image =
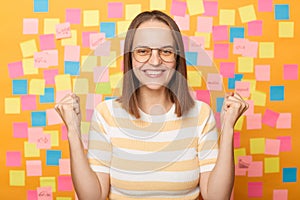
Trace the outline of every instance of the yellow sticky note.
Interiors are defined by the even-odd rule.
[[[150,0],[150,10],[166,10],[166,0]]]
[[[82,57],[81,55],[81,71],[84,72],[93,72],[93,69],[98,66],[98,57],[96,56],[86,55],[88,56],[83,55]]]
[[[259,45],[259,58],[274,58],[274,42],[260,42]]]
[[[238,72],[241,73],[253,73],[254,65],[254,59],[251,57],[238,57]]]
[[[111,68],[115,68],[117,66],[116,62],[117,58],[116,57],[116,53],[115,51],[111,51],[109,56],[101,56],[101,66],[107,67],[108,65]]]
[[[264,172],[267,173],[279,173],[280,169],[280,158],[278,157],[272,157],[268,158],[264,158]]]
[[[110,75],[109,78],[111,84],[111,88],[120,88],[122,86],[123,80],[123,73],[118,73],[116,74]]]
[[[256,20],[256,16],[255,9],[253,5],[247,5],[249,6],[245,6],[241,7],[238,9],[242,24],[243,23],[245,23]]]
[[[20,47],[22,52],[23,57],[30,57],[34,55],[34,52],[38,52],[36,44],[36,42],[33,38],[32,40],[25,41],[20,43]]]
[[[56,197],[56,200],[72,200],[72,198],[70,197]]]
[[[56,75],[55,78],[55,84],[56,90],[60,91],[67,90],[71,90],[71,79],[69,74],[64,74],[60,75]]]
[[[188,85],[190,87],[201,87],[202,83],[202,73],[199,71],[187,71],[187,75]]]
[[[43,79],[32,79],[30,80],[29,89],[29,94],[36,95],[44,95],[45,91],[45,80]]]
[[[15,97],[11,98],[5,98],[5,114],[19,114],[21,109],[21,105],[20,98],[18,97]]]
[[[131,22],[130,20],[128,21],[118,21],[117,24],[117,31],[118,37],[125,37],[126,34],[128,29]]]
[[[256,80],[252,79],[243,79],[243,82],[249,82],[250,84],[250,93],[252,93],[256,91]]]
[[[26,141],[24,143],[24,157],[40,157],[40,151],[37,147],[35,143],[30,143]]]
[[[34,65],[34,58],[24,58],[26,59],[22,59],[23,72],[24,74],[25,75],[38,74],[38,67],[37,69]]]
[[[60,23],[60,19],[58,18],[45,18],[44,21],[44,34],[56,34],[56,25]]]
[[[220,9],[219,16],[219,24],[222,25],[235,25],[235,10],[233,9]]]
[[[12,186],[25,186],[25,171],[23,170],[9,170],[9,185]]]
[[[56,184],[55,177],[40,177],[40,187],[48,187],[46,186],[52,187],[52,192],[56,192]]]
[[[87,94],[89,89],[88,79],[78,78],[74,79],[73,80],[73,92],[77,94]]]
[[[264,154],[265,150],[265,138],[251,138],[250,141],[250,153],[253,154]]]
[[[278,30],[279,34],[279,38],[293,38],[294,36],[294,22],[279,22],[279,28],[278,26],[279,32]]]
[[[242,129],[244,122],[244,118],[246,117],[242,116],[237,120],[237,121],[234,127],[234,130],[242,130]]]
[[[140,12],[141,14],[141,4],[128,4],[126,5],[125,6],[125,19],[127,20],[131,20],[136,17]]]
[[[199,36],[204,38],[204,48],[210,48],[211,39],[211,35],[212,34],[208,33],[195,32],[195,36]]]
[[[57,146],[59,146],[59,132],[54,130],[46,130],[42,132],[45,134],[50,134],[51,145],[52,147]]]
[[[239,149],[234,149],[234,161],[236,165],[238,162],[238,157],[241,156],[245,156],[246,154],[246,149],[244,148],[237,148]]]
[[[257,106],[265,106],[266,104],[266,93],[259,91],[255,91],[253,92],[252,92],[251,96],[251,100],[253,100],[254,105]]]
[[[72,37],[68,38],[61,39],[61,44],[62,46],[69,45],[77,45],[77,31],[75,30],[71,30],[71,36]]]
[[[86,27],[97,26],[101,25],[99,23],[99,10],[84,10],[83,13],[83,26]]]
[[[187,6],[190,16],[194,15],[203,14],[205,10],[204,11],[204,7],[203,0],[187,0],[186,3],[187,1]]]
[[[81,133],[84,134],[88,134],[90,126],[90,122],[86,122],[82,121],[81,124]]]

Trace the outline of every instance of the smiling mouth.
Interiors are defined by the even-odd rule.
[[[145,74],[151,77],[159,77],[161,75],[163,75],[161,74],[167,70],[142,70]]]

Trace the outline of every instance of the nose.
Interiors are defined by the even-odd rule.
[[[159,50],[155,49],[153,49],[152,52],[151,57],[150,57],[148,62],[152,65],[155,66],[160,65],[162,61],[159,55]]]

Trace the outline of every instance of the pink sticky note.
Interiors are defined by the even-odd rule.
[[[76,46],[66,45],[64,48],[64,61],[74,61],[76,62],[80,61],[80,46]]]
[[[54,108],[50,108],[52,109],[47,109],[46,112],[47,120],[47,124],[50,125],[60,124],[63,123],[62,119],[61,118]]]
[[[280,140],[280,152],[287,152],[292,150],[291,140],[291,136],[280,136],[276,138]]]
[[[93,50],[95,49],[101,44],[105,42],[105,33],[92,33],[91,35],[90,33],[90,37],[89,39],[90,49],[94,49]]]
[[[58,191],[72,191],[73,189],[72,179],[71,176],[58,176]]]
[[[37,34],[38,32],[38,22],[39,22],[37,18],[24,18],[23,21],[23,34]]]
[[[216,74],[211,73],[207,74],[207,86],[208,90],[217,91],[221,91],[222,89],[222,76],[220,74]]]
[[[210,33],[212,32],[213,22],[213,18],[211,17],[204,17],[201,16],[197,17],[197,31],[203,33]]]
[[[81,135],[81,139],[84,149],[87,150],[88,148],[88,136],[89,138],[88,134],[83,134]]]
[[[214,58],[219,59],[228,59],[229,57],[229,44],[214,44]]]
[[[41,160],[27,160],[26,163],[26,175],[29,176],[42,176],[42,165]]]
[[[247,128],[248,130],[261,129],[262,127],[262,118],[261,113],[256,113],[258,114],[247,115]]]
[[[212,35],[214,41],[228,41],[229,37],[228,30],[228,26],[224,25],[220,25],[218,26],[213,26]]]
[[[235,168],[235,176],[246,176],[246,171],[248,170],[244,169],[238,168],[238,165],[236,165]]]
[[[204,37],[198,36],[190,36],[189,39],[189,51],[193,52],[197,52],[203,49],[204,49],[205,41]]]
[[[233,62],[221,62],[220,65],[220,72],[223,77],[230,78],[234,78],[235,70],[235,63]]]
[[[245,112],[244,115],[246,116],[255,114],[254,113],[254,101],[252,100],[246,100],[246,104],[247,102],[249,106],[248,108]]]
[[[291,113],[280,113],[277,121],[276,128],[281,129],[287,129],[291,128],[291,120],[292,118]]]
[[[48,68],[49,66],[49,54],[45,52],[34,52],[34,67],[39,68]]]
[[[254,161],[253,163],[252,161],[248,169],[248,177],[261,177],[263,174],[263,162],[261,161]]]
[[[61,139],[63,140],[67,140],[68,138],[67,134],[68,135],[67,127],[63,124],[62,123],[61,130]]]
[[[268,155],[279,155],[280,147],[280,140],[276,139],[266,139],[265,150],[265,154]]]
[[[51,135],[49,134],[41,134],[37,140],[37,148],[40,149],[50,149],[51,147]]]
[[[108,5],[108,18],[122,18],[123,16],[123,3],[121,2],[109,2]]]
[[[258,0],[258,11],[261,12],[272,12],[273,8],[273,0]]]
[[[70,23],[73,24],[80,24],[81,22],[81,9],[66,9],[66,19],[65,21]]]
[[[258,48],[258,42],[253,42],[247,41],[249,42],[246,42],[245,50],[242,54],[242,56],[247,57],[257,58]]]
[[[56,39],[69,38],[73,35],[71,35],[71,30],[70,23],[68,22],[64,23],[58,24],[56,26]]]
[[[186,2],[174,0],[172,0],[171,11],[170,11],[172,15],[177,16],[185,16],[186,12],[187,6]]]
[[[298,80],[298,73],[299,75],[298,69],[298,65],[296,64],[285,64],[284,67],[284,80]]]
[[[27,200],[38,200],[37,191],[38,190],[28,190],[27,193]]]
[[[238,156],[238,165],[237,163],[238,168],[244,169],[248,169],[250,165],[252,162],[252,156],[250,155],[246,156]]]
[[[219,129],[221,129],[221,121],[220,112],[215,112],[214,115],[216,122],[218,130]]]
[[[204,11],[203,16],[218,16],[218,2],[216,1],[205,1],[203,2],[205,13]]]
[[[70,165],[70,159],[59,159],[59,174],[62,175],[69,175],[71,174]]]
[[[90,34],[95,33],[97,32],[82,32],[82,47],[90,47],[90,41],[89,43],[90,38]]]
[[[22,162],[21,164],[21,152],[17,151],[7,151],[6,154],[6,166],[13,167],[17,167],[21,166]]]
[[[108,40],[98,45],[94,51],[94,55],[97,56],[109,56],[111,51],[111,41],[108,41]]]
[[[270,65],[256,65],[255,68],[255,76],[257,81],[269,81],[270,79]]]
[[[95,67],[94,69],[93,67],[94,81],[95,83],[102,82],[108,82],[109,80],[109,69],[106,67]]]
[[[48,54],[48,65],[51,66],[58,66],[58,50],[45,50],[47,51],[42,51]]]
[[[22,111],[29,110],[36,110],[37,106],[35,105],[37,105],[36,100],[36,95],[23,95],[25,96],[21,96],[21,103]]]
[[[233,47],[233,54],[243,54],[245,52],[246,48],[246,47],[248,40],[243,38],[234,38]]]
[[[58,76],[58,69],[48,69],[50,70],[45,70],[43,71],[43,75],[45,80],[45,84],[48,85],[53,85],[55,84],[55,80],[54,78],[57,74]]]
[[[20,77],[24,75],[22,61],[18,61],[18,62],[9,63],[8,66],[9,75],[11,79],[17,78]]]
[[[32,127],[28,128],[28,142],[37,144],[37,141],[43,133],[43,128],[39,127]]]
[[[198,53],[197,65],[200,66],[213,66],[213,51],[211,50],[200,50]]]
[[[279,190],[280,189],[274,189],[273,192],[273,200],[288,200],[288,191],[287,189],[283,189]]]
[[[250,95],[250,82],[236,81],[235,84],[235,91],[241,95],[243,97],[248,98]]]
[[[87,96],[86,103],[86,108],[89,109],[94,109],[102,100],[102,95],[100,94],[91,94],[90,92]]]
[[[46,186],[48,187],[39,187],[37,188],[37,192],[38,200],[53,200],[53,198],[52,187],[50,186]]]
[[[266,110],[264,114],[262,119],[262,123],[272,127],[275,127],[278,119],[279,117],[279,113],[273,111],[269,109],[266,109]]]
[[[93,112],[95,110],[91,109],[86,109],[86,121],[89,122],[90,122],[93,114]]]
[[[178,26],[180,30],[189,30],[190,28],[190,16],[186,14],[186,15],[182,17],[183,16],[174,16],[174,20]]]
[[[184,49],[185,51],[189,51],[189,37],[187,36],[182,36],[183,43],[184,45]]]
[[[56,97],[55,101],[56,103],[60,102],[60,100],[68,94],[72,92],[69,90],[64,90],[62,91],[56,91]]]
[[[26,122],[14,122],[13,125],[13,136],[16,138],[27,138],[28,136],[28,123]]]
[[[210,99],[210,94],[209,90],[196,90],[196,99],[204,102],[208,104],[209,106],[211,102]]]
[[[39,36],[40,42],[40,50],[46,50],[55,49],[56,47],[54,34],[43,34],[45,35],[41,35]]]
[[[248,22],[248,36],[262,36],[262,22],[263,24],[262,20],[256,20]]]
[[[239,148],[240,146],[240,132],[234,132],[234,148]]]
[[[262,197],[263,185],[263,183],[261,182],[248,182],[248,197],[255,197],[253,198],[257,197],[258,199],[258,197]]]

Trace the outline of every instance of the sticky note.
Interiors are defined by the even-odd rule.
[[[83,26],[86,27],[99,26],[99,10],[84,10],[83,13]]]
[[[30,200],[38,200],[37,191],[38,190],[27,190],[27,199]]]
[[[52,192],[56,192],[56,177],[40,177],[40,187],[49,188],[46,190],[51,191],[52,191],[51,193],[52,195]],[[38,188],[38,192],[39,194],[39,189],[41,188]],[[48,149],[46,152],[49,151]]]
[[[234,148],[240,148],[240,132],[238,132],[234,131]]]
[[[223,97],[221,98],[220,97],[216,98],[216,100],[217,110],[215,111],[220,112],[222,111],[223,101],[224,103],[224,98]]]
[[[279,157],[272,157],[268,158],[264,158],[264,172],[267,173],[278,173],[280,169],[280,161]]]
[[[59,174],[62,175],[67,175],[71,174],[70,165],[70,159],[59,159]]]
[[[252,92],[251,96],[251,100],[255,101],[254,102],[254,105],[259,106],[265,106],[266,104],[266,93],[259,91],[256,91]]]
[[[105,33],[92,33],[91,35],[90,33],[90,38],[89,42],[90,46],[90,49],[94,49],[93,50],[97,48],[99,45],[105,42]]]
[[[55,101],[57,103],[61,101],[66,95],[71,93],[71,90],[64,90],[60,91],[56,90]]]
[[[245,23],[256,20],[256,15],[254,7],[254,5],[246,5],[248,6],[239,7],[238,9],[242,24],[243,23]]]
[[[11,167],[17,167],[21,166],[22,163],[20,162],[22,161],[21,156],[21,152],[19,151],[7,151],[6,154],[6,166]]]
[[[80,78],[76,78],[78,79],[73,79],[73,92],[76,94],[87,94],[89,90],[89,86],[88,79]]]
[[[82,120],[81,125],[81,133],[84,134],[88,134],[90,126],[90,122],[83,122]]]
[[[29,176],[42,176],[42,165],[41,160],[26,160],[26,175]]]
[[[200,66],[213,66],[213,51],[211,50],[206,50],[198,52],[198,56],[197,65]]]
[[[82,64],[81,68],[82,72],[93,72],[94,67],[98,66],[97,62],[99,61],[97,61],[98,57],[96,56],[81,56],[81,64]]]
[[[206,82],[208,90],[217,91],[221,91],[223,87],[223,83],[222,76],[219,74],[218,74],[211,73],[207,74],[207,84]]]
[[[109,69],[106,67],[95,67],[94,70],[94,81],[95,83],[100,82],[108,82],[109,80]]]
[[[203,33],[195,32],[195,36],[199,36],[204,38],[205,45],[203,46],[206,48],[210,48],[211,38],[211,34],[209,33]],[[210,53],[207,53],[208,51],[207,49],[207,52],[206,53],[208,54]]]
[[[87,96],[86,101],[86,108],[89,109],[94,109],[102,100],[102,95],[100,94],[93,94],[89,93]]]
[[[121,88],[123,83],[123,73],[121,72],[118,73],[110,75],[109,79],[110,79],[111,88]],[[117,90],[114,90],[114,96],[118,96],[120,94],[115,94],[116,91],[117,93]]]
[[[48,50],[56,48],[55,40],[54,35],[55,34],[43,34],[45,35],[41,35],[39,36],[40,46],[40,50]]]
[[[274,47],[275,49],[274,45],[274,42],[259,42],[259,58],[274,58],[274,50],[275,52]]]
[[[275,127],[278,119],[279,117],[279,113],[276,112],[269,109],[266,109],[266,110],[264,114],[262,119],[262,123],[267,125],[271,127]]]
[[[23,170],[9,170],[9,185],[12,186],[25,186],[25,171]]]
[[[265,152],[265,138],[250,138],[250,153],[253,154],[264,154]]]
[[[189,30],[190,28],[190,15],[185,14],[185,16],[174,16],[174,20],[178,26],[180,30]]]
[[[233,9],[220,9],[219,14],[219,24],[222,25],[227,25],[234,26],[235,24],[235,10]]]
[[[246,117],[242,116],[237,120],[237,121],[234,127],[234,130],[242,130],[244,122],[244,118]]]
[[[150,10],[166,10],[166,0],[150,0]]]
[[[109,56],[105,56],[101,57],[101,66],[104,66],[114,68],[117,66],[116,63],[116,57],[117,59],[116,53],[115,51],[111,51]]]
[[[257,58],[258,48],[258,42],[254,42],[246,41],[245,51],[242,54],[242,56],[247,57]]]
[[[252,115],[254,114],[254,104],[253,100],[246,100],[246,104],[247,102],[249,107],[248,108],[244,113],[245,116]]]
[[[279,38],[293,38],[294,36],[294,22],[279,22],[278,30],[278,34]]]
[[[228,31],[228,26],[224,25],[219,25],[221,26],[213,26],[212,32],[213,40],[216,41],[228,41],[229,36]]]
[[[125,19],[127,20],[131,20],[135,18],[140,12],[141,14],[141,4],[128,4],[126,5],[125,6]]]
[[[36,110],[37,106],[36,99],[36,95],[22,95],[21,98],[21,103],[22,111],[27,110]]]
[[[280,140],[276,139],[266,139],[265,154],[268,155],[279,155],[280,149]]]
[[[20,47],[22,52],[23,57],[26,58],[24,57],[29,57],[34,55],[34,51],[35,52],[39,51],[37,50],[36,41],[33,39],[26,41],[20,43]]]
[[[90,47],[89,41],[90,39],[90,34],[95,33],[97,32],[89,32],[83,31],[82,34],[82,47]]]
[[[237,165],[238,169],[243,169],[247,170],[250,165],[252,162],[252,156],[247,155],[245,156],[239,156],[238,159],[238,163]]]
[[[38,102],[43,103],[54,103],[54,88],[45,88],[44,93],[45,94],[40,96],[40,101]]]
[[[50,146],[53,147],[59,146],[59,136],[58,138],[59,134],[58,131],[54,130],[46,130],[48,131],[43,131],[44,135],[50,135]]]
[[[290,18],[289,8],[289,4],[275,4],[274,6],[275,16],[275,20],[289,20]]]
[[[199,32],[210,33],[212,32],[213,22],[213,18],[211,17],[206,17],[198,16],[197,19],[197,31]]]
[[[105,37],[108,38],[112,38],[116,36],[116,23],[114,22],[101,22],[100,25],[100,31],[101,33],[105,33]]]
[[[258,0],[258,11],[261,12],[272,12],[273,10],[273,0]]]
[[[262,29],[263,21],[261,20],[256,20],[252,21],[249,21],[248,24],[248,36],[262,36]]]
[[[64,23],[58,24],[56,26],[56,39],[68,38],[72,37],[71,32],[71,30],[70,23],[68,22]]]
[[[197,59],[198,53],[196,52],[185,52],[185,54],[187,65],[194,66],[198,65],[197,64]]]
[[[80,64],[79,62],[69,61],[65,61],[64,64],[64,74],[69,74],[73,76],[78,76],[80,73]]]
[[[286,189],[274,189],[273,192],[273,200],[288,200],[288,190]]]
[[[284,80],[298,80],[298,75],[299,73],[298,68],[298,64],[284,64],[283,68],[283,72],[284,76],[283,77]]]
[[[28,123],[26,122],[14,122],[13,125],[13,134],[14,138],[27,138],[28,132],[27,133],[28,127]]]
[[[70,7],[70,9],[66,9],[66,19],[65,21],[70,23],[71,24],[80,24],[81,22],[81,9],[75,8],[71,9]]]
[[[71,176],[58,176],[58,191],[73,191],[73,185]]]
[[[45,18],[44,21],[44,34],[55,34],[56,32],[56,25],[60,23],[60,19],[58,18]]]
[[[246,51],[248,39],[240,38],[234,38],[233,41],[233,54],[240,54],[240,55],[244,54],[245,50]]]
[[[43,134],[43,133],[39,135],[36,141],[37,147],[39,149],[50,149],[51,147],[51,138],[50,134]]]
[[[280,140],[280,152],[287,152],[292,150],[291,140],[291,136],[279,136],[276,138]]]
[[[252,73],[253,71],[254,65],[253,67],[254,63],[254,59],[250,57],[238,57],[238,72],[241,73]]]
[[[235,171],[234,169],[235,173],[235,176],[246,176],[246,173],[247,169],[239,168],[238,165],[239,164],[235,165]]]
[[[17,80],[13,80],[12,83],[12,91],[13,95],[24,95],[28,93],[28,87],[27,80],[25,79],[21,79]]]
[[[41,127],[31,127],[29,128],[28,129],[28,142],[37,144],[37,142],[40,136],[43,135],[43,128]]]
[[[214,44],[214,58],[217,59],[228,59],[229,57],[229,44]]]
[[[110,82],[100,82],[102,83],[98,83],[96,84],[95,93],[98,94],[110,94],[111,92],[111,86]]]
[[[248,182],[248,197],[253,198],[258,198],[263,197],[263,182]]]
[[[283,173],[282,178],[282,182],[297,182],[297,168],[283,168],[282,173]]]
[[[45,80],[43,79],[31,79],[29,85],[29,94],[36,95],[44,95],[45,89]]]
[[[25,158],[32,157],[40,157],[40,151],[37,147],[35,143],[30,143],[26,141],[24,143],[24,156]]]
[[[48,125],[52,125],[64,123],[63,122],[61,118],[54,108],[51,108],[46,110],[47,122]]]
[[[31,112],[31,125],[32,127],[41,126],[46,126],[46,112],[42,111],[38,111],[34,112]]]
[[[61,39],[61,44],[62,46],[69,45],[77,45],[77,30],[71,30],[71,37],[67,38],[65,38]]]
[[[72,200],[72,197],[56,197],[56,200]],[[77,197],[77,199],[78,199],[78,198]]]
[[[234,89],[235,87],[235,82],[238,81],[242,80],[243,76],[243,74],[236,74],[235,73],[234,78],[229,78],[228,81],[228,89]]]
[[[185,16],[187,7],[187,3],[185,2],[174,0],[172,0],[171,8],[170,13],[175,16]],[[191,15],[193,15],[193,13],[188,13]]]
[[[53,198],[52,188],[50,187],[38,187],[37,190],[37,194],[38,200],[52,200]]]
[[[216,1],[204,1],[203,3],[204,7],[204,11],[203,16],[218,16],[218,2]]]
[[[124,36],[124,38],[126,34],[128,29],[131,22],[130,20],[126,21],[118,21],[117,24],[117,33],[119,37]]]
[[[261,161],[253,161],[255,162],[251,162],[248,168],[248,177],[261,177],[263,174],[263,162]]]
[[[18,97],[14,98],[5,98],[5,104],[4,102],[5,106],[5,114],[19,114],[20,112],[21,105],[20,104],[20,98]]]
[[[111,41],[107,40],[105,42],[101,43],[98,45],[97,45],[95,50],[94,51],[94,56],[110,56],[111,48]]]
[[[238,157],[243,156],[247,155],[246,154],[246,149],[244,148],[237,148],[239,149],[234,149],[234,160],[236,165],[238,162]]]
[[[108,2],[108,6],[107,4],[108,10],[108,18],[122,18],[124,14],[123,9],[123,3],[121,2]]]
[[[270,81],[270,65],[255,65],[255,77],[257,81]]]
[[[221,62],[220,65],[220,72],[223,77],[230,78],[234,78],[235,68],[235,63],[233,62]]]
[[[60,91],[61,90],[71,90],[71,79],[69,74],[61,74],[63,75],[59,75],[55,76],[55,82],[56,90]]]
[[[34,55],[34,67],[39,68],[48,68],[49,66],[49,54],[45,52],[35,52]]]
[[[284,86],[270,86],[270,101],[284,101],[284,88],[285,90]]]
[[[250,84],[249,82],[237,81],[236,80],[235,87],[235,91],[241,95],[241,97],[246,98],[248,98],[250,95]]]
[[[37,34],[38,32],[38,25],[39,21],[38,18],[24,18],[23,21],[23,34]]]
[[[16,61],[18,62],[9,63],[8,66],[9,77],[12,79],[20,77],[24,75],[22,63],[21,61]]]
[[[44,70],[43,72],[43,76],[45,80],[45,84],[48,85],[54,85],[55,83],[54,77],[57,75],[58,75],[58,69],[50,69],[48,70]]]
[[[33,12],[48,12],[49,9],[48,0],[34,0],[34,7]]]
[[[59,166],[59,159],[61,159],[61,154],[62,154],[61,150],[46,150],[46,165],[51,166]]]
[[[57,49],[55,50],[50,50],[42,51],[47,54],[47,62],[48,66],[58,66],[58,51]]]
[[[234,38],[244,38],[245,34],[245,29],[242,27],[230,27],[230,41],[231,43],[234,42]]]
[[[196,99],[204,102],[208,104],[209,106],[211,101],[210,98],[210,94],[209,90],[196,90]]]
[[[277,118],[276,128],[281,129],[287,129],[291,128],[291,125],[292,117],[291,113],[280,113],[278,119]]]
[[[185,1],[187,2],[187,7],[188,11],[191,16],[201,14],[205,13],[204,12],[204,7],[203,0],[189,0]]]

